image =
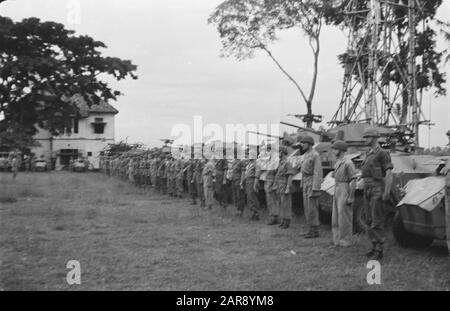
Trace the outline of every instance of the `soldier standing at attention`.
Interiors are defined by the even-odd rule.
[[[227,181],[226,176],[226,172],[228,169],[228,165],[227,161],[223,156],[221,159],[217,159],[215,163],[215,188],[216,198],[222,208],[226,208],[226,183]]]
[[[257,178],[256,165],[257,151],[251,148],[248,153],[248,161],[245,170],[242,175],[241,182],[241,186],[245,187],[245,191],[247,199],[247,205],[252,213],[250,220],[255,221],[259,220],[259,211],[258,188],[259,178]]]
[[[276,162],[279,162],[279,155],[274,154],[270,145],[269,147],[269,154],[268,165],[266,173],[266,179],[264,182],[264,189],[266,197],[266,201],[269,213],[270,218],[266,224],[269,225],[275,225],[280,224],[279,213],[280,215],[279,206],[275,184],[275,177],[277,173],[277,167]],[[272,164],[275,162],[275,165]]]
[[[16,155],[18,154],[13,154],[11,162],[11,170],[13,174],[13,179],[15,180],[17,176],[20,166],[20,161],[18,156]]]
[[[277,200],[280,208],[279,215],[281,219],[281,223],[279,227],[283,229],[289,228],[292,218],[292,195],[291,190],[292,182],[292,178],[295,173],[293,168],[287,158],[288,154],[288,150],[285,146],[280,146],[279,151],[280,163],[274,180],[273,187],[277,192]]]
[[[196,156],[195,162],[194,175],[194,180],[198,198],[199,198],[201,207],[205,207],[205,195],[203,187],[203,179],[202,175],[203,169],[205,165],[205,161],[201,154]]]
[[[246,165],[245,161],[237,158],[237,155],[231,164],[230,174],[231,172],[231,186],[233,203],[236,210],[236,215],[240,217],[242,216],[245,203],[245,193],[241,186],[241,177]]]
[[[380,135],[376,129],[369,128],[365,130],[363,136],[366,140],[367,144],[370,148],[362,165],[361,173],[361,177],[364,181],[364,197],[366,212],[366,218],[368,229],[368,236],[372,243],[372,248],[365,256],[375,260],[379,260],[383,258],[383,246],[385,239],[385,227],[386,213],[384,204],[390,197],[392,182],[393,179],[392,174],[393,165],[389,153],[382,149],[378,142]]]
[[[173,168],[174,174],[174,196],[177,198],[182,198],[183,190],[183,185],[184,167],[184,163],[183,159],[180,154],[176,160],[175,159],[174,166],[174,170]],[[181,148],[180,153],[182,150]]]
[[[196,192],[194,173],[195,169],[195,160],[192,158],[188,160],[186,172],[186,178],[188,187],[188,191],[192,200],[192,204],[194,205],[198,204],[196,202],[197,193]]]
[[[306,222],[309,229],[303,236],[308,239],[319,237],[319,228],[320,224],[319,220],[318,203],[318,199],[320,195],[320,191],[323,175],[321,160],[320,156],[313,148],[314,144],[314,140],[311,136],[305,135],[300,140],[301,147],[305,152],[303,162],[301,165],[302,180],[303,202]]]
[[[214,155],[204,166],[202,174],[204,191],[206,205],[211,211],[213,202],[214,182],[214,173],[216,164],[215,162]]]
[[[167,191],[170,197],[175,196],[175,173],[174,166],[175,162],[174,158],[170,155],[169,154],[166,166],[167,178]]]
[[[161,194],[165,195],[166,193],[167,176],[166,173],[166,159],[164,154],[162,154],[160,158],[160,163],[158,169],[158,176],[157,174],[158,182],[158,190],[160,190]]]
[[[333,245],[337,247],[348,247],[352,245],[353,223],[353,208],[354,196],[356,185],[356,169],[353,163],[350,159],[345,159],[344,156],[348,149],[348,147],[346,143],[342,141],[336,141],[332,146],[332,150],[336,157],[336,163],[334,169],[333,176],[335,180],[335,191],[333,200],[332,217],[332,225]]]

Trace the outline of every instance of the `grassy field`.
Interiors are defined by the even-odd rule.
[[[205,211],[183,199],[174,200],[155,194],[145,193],[124,182],[93,173],[79,174],[53,172],[49,173],[20,174],[15,182],[10,174],[0,173],[0,290],[388,290],[450,290],[450,261],[444,244],[437,244],[426,250],[402,249],[390,238],[381,269],[381,285],[369,286],[366,281],[367,261],[363,255],[369,246],[364,236],[355,247],[348,249],[329,249],[331,238],[330,226],[323,226],[321,238],[311,241],[298,237],[305,228],[301,219],[297,219],[288,231],[264,225],[263,221],[252,223],[245,219],[233,219],[231,206],[226,210],[216,207],[211,211]],[[81,263],[81,285],[69,286],[66,281],[66,263],[73,258]]]

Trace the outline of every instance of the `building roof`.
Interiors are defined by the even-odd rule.
[[[91,113],[105,113],[118,114],[118,110],[116,109],[110,104],[103,100],[100,101],[99,104],[93,104],[89,107],[84,98],[79,94],[73,96],[70,100],[76,104],[82,117],[86,117]]]

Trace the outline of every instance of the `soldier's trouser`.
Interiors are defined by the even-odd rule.
[[[446,196],[445,200],[446,210],[446,232],[447,244],[449,252],[450,252],[450,171],[447,175],[446,188]]]
[[[157,176],[155,175],[151,175],[151,185],[156,189],[158,189],[157,178]]]
[[[386,214],[384,204],[382,197],[384,190],[384,185],[383,181],[381,181],[370,179],[364,179],[364,202],[366,214],[366,220],[367,230],[368,236],[372,243],[382,245],[385,240],[385,228]]]
[[[247,205],[250,210],[254,215],[258,215],[259,205],[258,194],[254,190],[254,186],[255,178],[248,178],[246,181],[245,186],[247,198]]]
[[[168,189],[167,190],[168,179],[166,178],[161,178],[160,181],[161,190],[162,194],[166,194]]]
[[[264,189],[266,198],[266,202],[270,217],[271,216],[279,216],[280,212],[280,208],[278,203],[276,191],[272,189],[273,187],[273,181],[265,181],[264,184]]]
[[[288,185],[280,185],[278,189],[279,206],[280,206],[279,214],[280,218],[284,219],[288,219],[291,220],[292,218],[292,196],[289,192],[289,194],[284,193],[286,192],[286,186]]]
[[[155,189],[158,191],[162,190],[161,189],[161,180],[160,176],[155,176]]]
[[[220,204],[224,204],[226,201],[225,185],[223,184],[225,176],[223,171],[216,171],[215,181],[214,186],[215,189],[213,190],[216,192],[217,200]]]
[[[244,199],[245,194],[243,189],[241,189],[240,182],[239,178],[235,180],[232,180],[232,191],[233,203],[235,207],[238,211],[242,211],[244,209],[245,203],[245,197]]]
[[[188,191],[190,195],[190,197],[194,200],[196,199],[197,195],[195,182],[191,182],[191,180],[186,181],[188,182]]]
[[[351,244],[352,240],[353,226],[353,209],[352,205],[347,205],[347,200],[350,194],[350,188],[349,183],[336,183],[335,188],[335,192],[333,201],[332,216],[332,227],[333,243],[338,246],[338,245],[342,245],[346,246]]]
[[[303,202],[306,224],[312,229],[317,229],[320,225],[319,219],[318,204],[318,198],[314,197],[311,197],[312,193],[313,193],[312,188],[312,178],[303,176],[302,185],[303,198]]]
[[[181,196],[183,193],[183,178],[181,177],[177,177],[175,180],[176,195],[179,196]]]
[[[211,207],[213,204],[213,191],[214,193],[213,185],[209,185],[205,183],[203,184],[205,197],[205,202],[208,207]]]
[[[203,186],[203,184],[197,181],[195,181],[196,191],[197,189],[197,195],[200,201],[204,204],[205,202],[205,194]]]

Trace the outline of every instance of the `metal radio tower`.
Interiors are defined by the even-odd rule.
[[[402,1],[371,0],[367,6],[365,1],[349,0],[345,8],[345,27],[348,31],[348,49],[342,60],[345,66],[342,97],[338,110],[330,123],[334,126],[360,122],[366,122],[374,126],[381,126],[393,128],[403,135],[405,139],[417,146],[419,145],[419,125],[424,124],[430,124],[425,119],[421,109],[421,96],[418,96],[416,72],[418,58],[415,53],[416,41],[416,14],[420,9],[417,5],[416,0]]]

